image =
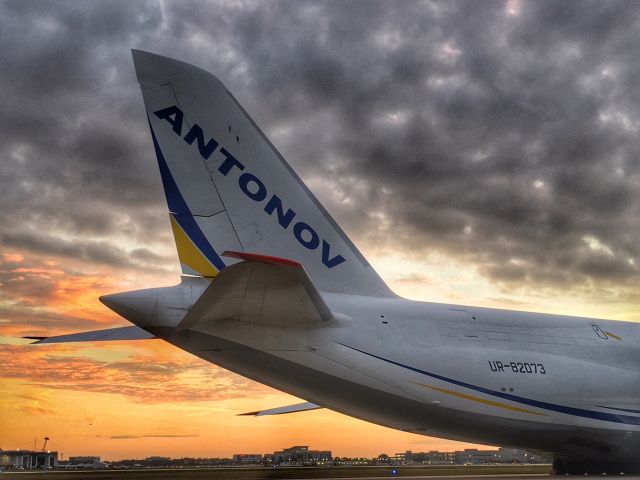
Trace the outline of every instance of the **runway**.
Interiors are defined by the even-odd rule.
[[[1,473],[0,477],[4,480],[9,479],[36,480],[40,479],[59,480],[77,480],[86,478],[98,480],[137,479],[146,480],[165,479],[187,479],[192,480],[199,479],[236,478],[260,480],[264,479],[313,480],[350,480],[354,479],[367,480],[373,480],[403,478],[415,480],[434,480],[439,479],[456,480],[460,479],[495,480],[549,480],[555,477],[548,475],[528,474],[514,475],[510,474],[496,475],[413,475],[410,469],[400,470],[395,476],[390,472],[377,472],[373,475],[361,476],[327,476],[319,477],[311,475],[296,477],[282,476],[283,471],[243,472],[243,476],[239,477],[234,475],[228,476],[219,471],[203,470],[138,470],[102,472],[85,471],[65,472],[23,472]],[[625,480],[640,480],[640,476],[624,476]],[[584,476],[571,477],[567,476],[563,478],[584,478]]]
[[[44,479],[51,480],[78,480],[87,478],[91,480],[116,480],[120,479],[131,480],[166,480],[173,479],[196,480],[213,479],[248,480],[253,479],[260,480],[264,479],[275,480],[279,479],[296,480],[349,480],[353,479],[370,480],[401,478],[417,480],[436,480],[440,479],[455,480],[461,479],[496,480],[550,480],[551,475],[547,473],[518,473],[508,472],[509,467],[499,468],[505,473],[496,473],[493,467],[463,467],[455,472],[451,469],[448,474],[437,474],[444,469],[432,469],[434,474],[429,474],[426,468],[406,467],[332,468],[283,468],[271,469],[267,468],[199,469],[154,469],[132,470],[82,471],[17,472],[5,472],[0,474],[0,479],[5,480],[13,479],[32,480]],[[624,476],[625,480],[640,480],[640,475]],[[457,474],[462,469],[466,474]]]
[[[0,472],[0,480],[85,480],[174,480],[285,480],[349,480],[353,479],[368,480],[403,478],[418,480],[467,480],[471,479],[484,480],[552,480],[551,465],[492,465],[470,466],[438,465],[405,465],[401,466],[325,466],[311,467],[289,466],[285,467],[179,468],[86,470],[69,471],[55,470],[47,472],[38,471],[8,472]],[[640,480],[640,475],[625,475],[624,480]]]
[[[134,480],[138,479],[145,480],[186,479],[190,480],[209,479],[239,479],[248,480],[252,479],[261,480],[265,479],[274,480],[278,479],[297,480],[373,480],[403,478],[417,480],[425,479],[432,480],[442,479],[453,480],[461,479],[496,480],[549,480],[552,475],[534,475],[528,474],[512,475],[415,475],[406,470],[398,470],[394,475],[389,468],[389,472],[376,472],[372,475],[340,476],[314,476],[310,471],[308,475],[290,477],[283,470],[271,471],[267,470],[259,472],[238,472],[238,476],[217,470],[172,470],[150,469],[152,470],[104,471],[71,471],[67,472],[53,471],[45,472],[39,471],[9,472],[0,473],[2,480],[12,479],[33,480],[43,479],[54,480],[78,480],[86,478],[98,480],[112,480],[121,479]],[[640,480],[640,476],[624,477],[630,480]]]
[[[198,469],[150,469],[128,470],[109,470],[93,471],[89,470],[67,471],[38,471],[4,472],[0,474],[0,480],[18,479],[27,480],[78,480],[86,478],[92,480],[167,480],[171,479],[182,480],[208,480],[212,479],[239,480],[276,480],[280,479],[293,480],[373,480],[398,478],[440,480],[472,479],[485,480],[549,480],[550,474],[515,474],[511,473],[495,474],[429,474],[424,471],[429,469],[414,467],[394,467],[317,468],[236,468]],[[466,471],[484,471],[480,467],[460,467]],[[640,480],[640,477],[627,477],[625,478]],[[433,469],[434,473],[444,469]]]
[[[440,479],[453,480],[471,479],[484,480],[550,480],[554,477],[549,474],[483,474],[479,473],[459,475],[440,475],[416,474],[415,468],[407,467],[396,467],[393,474],[394,467],[384,468],[376,468],[375,471],[366,472],[361,469],[355,469],[347,473],[341,468],[329,473],[324,468],[314,469],[309,469],[305,472],[301,472],[297,469],[188,469],[164,469],[93,471],[75,471],[63,472],[59,471],[39,472],[5,472],[0,474],[2,480],[16,479],[29,480],[45,479],[50,480],[78,480],[87,478],[93,480],[116,480],[120,479],[131,480],[164,480],[173,479],[198,480],[210,479],[275,480],[279,479],[296,480],[373,480],[403,478],[415,480],[436,480]],[[625,480],[640,480],[639,474],[631,476],[624,476]],[[563,478],[585,478],[581,475],[573,477],[565,476]],[[482,470],[477,467],[473,467],[468,470]]]

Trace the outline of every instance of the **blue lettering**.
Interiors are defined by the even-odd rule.
[[[206,160],[207,160],[219,144],[213,139],[211,139],[205,144],[203,132],[202,128],[198,124],[194,124],[187,134],[184,136],[184,141],[190,145],[197,139],[197,145],[201,156]]]
[[[241,189],[247,196],[253,200],[258,202],[263,200],[266,198],[267,192],[265,185],[254,175],[250,173],[243,173],[239,178],[238,182]],[[257,190],[253,193],[249,188],[249,182],[253,182],[257,186]]]
[[[244,171],[238,178],[239,187],[247,197],[256,202],[260,202],[266,199],[268,191],[264,183],[257,176]],[[207,161],[220,144],[211,137],[205,144],[205,138],[203,130],[198,124],[194,124],[184,137],[184,141],[191,146],[196,141],[200,155]],[[316,250],[320,245],[320,238],[317,232],[307,223],[300,221],[293,226],[293,233],[296,239],[301,245],[310,250]],[[267,214],[272,215],[275,210],[278,223],[283,228],[287,230],[297,213],[289,208],[285,213],[281,198],[273,194],[263,209]],[[184,114],[176,105],[153,112],[160,120],[165,120],[171,125],[174,132],[181,136]],[[223,147],[219,151],[226,157],[217,170],[226,177],[234,167],[242,171],[246,167]],[[339,254],[331,258],[331,246],[326,240],[322,239],[322,263],[328,268],[332,268],[346,261],[344,257]],[[501,362],[495,362],[495,366],[501,370]]]
[[[345,259],[339,254],[332,258],[329,258],[331,248],[330,244],[323,239],[322,242],[322,260],[323,264],[329,268],[332,268],[346,261]]]
[[[153,112],[160,119],[164,119],[170,124],[171,124],[175,133],[181,136],[182,127],[183,121],[183,112],[176,106],[166,108]],[[175,119],[171,117],[175,115]]]
[[[289,208],[285,214],[283,208],[281,199],[277,195],[273,195],[264,208],[264,211],[271,215],[275,210],[277,213],[277,218],[279,223],[283,228],[287,229],[297,213],[290,209]]]
[[[234,166],[238,167],[240,170],[244,170],[245,166],[229,153],[225,148],[221,148],[221,153],[226,157],[224,162],[220,166],[218,169],[219,172],[226,176]]]
[[[318,235],[313,228],[304,222],[297,222],[293,228],[294,235],[301,245],[311,250],[318,248],[319,244],[319,239]],[[305,231],[309,233],[310,237],[308,240],[304,240],[303,233]]]

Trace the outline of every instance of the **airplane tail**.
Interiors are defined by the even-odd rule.
[[[302,264],[318,290],[372,296],[395,296],[227,89],[216,77],[201,69],[173,59],[133,49],[132,54],[146,109],[152,137],[170,213],[170,217],[183,274],[214,278],[225,265],[238,261],[220,258],[224,251],[245,252],[290,259]]]

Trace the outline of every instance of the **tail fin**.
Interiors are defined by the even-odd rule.
[[[222,83],[210,73],[188,64],[155,54],[133,50],[134,63],[141,87],[166,196],[182,269],[185,274],[213,277],[226,265],[218,254],[226,251],[241,251],[292,259],[302,264],[319,290],[376,296],[394,296],[386,285]]]

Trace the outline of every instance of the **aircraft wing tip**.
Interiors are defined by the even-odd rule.
[[[320,409],[325,407],[309,402],[305,402],[300,404],[288,405],[283,407],[271,408],[269,409],[256,411],[238,414],[237,416],[259,416],[278,415],[301,412],[306,411]]]

